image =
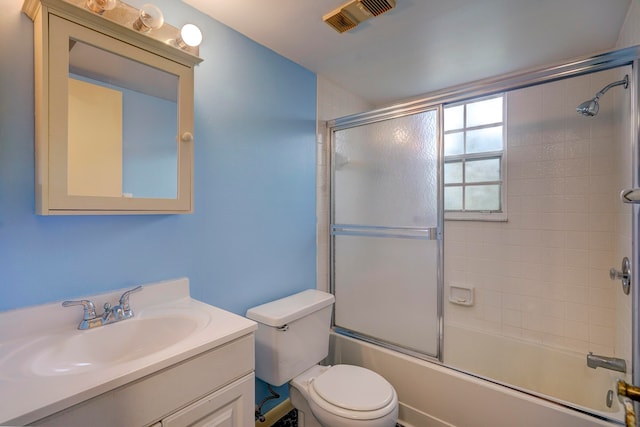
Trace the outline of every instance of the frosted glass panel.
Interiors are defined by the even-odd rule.
[[[333,132],[333,217],[332,274],[335,297],[335,325],[362,337],[366,337],[414,352],[439,357],[439,314],[438,307],[439,277],[438,273],[441,245],[441,211],[439,204],[439,159],[437,110],[410,115]],[[451,178],[460,180],[463,172],[462,163],[448,165],[445,171]],[[458,198],[462,205],[462,192]]]
[[[465,163],[466,173],[466,182],[477,182],[496,181],[500,180],[500,158],[492,158],[494,159],[478,160],[470,160]]]
[[[446,134],[444,137],[444,155],[447,156],[464,154],[465,150],[464,141],[464,132],[456,132],[454,133]]]
[[[491,124],[496,123],[501,123],[503,120],[503,98],[501,97],[485,100],[468,104],[467,109],[467,127],[471,127]]]
[[[357,224],[396,227],[432,227],[437,224],[438,166],[437,133],[437,115],[436,110],[337,131],[334,135],[334,224]]]
[[[496,126],[467,132],[467,148],[466,146],[467,153],[476,153],[503,150],[503,126]]]
[[[467,186],[465,192],[465,208],[468,210],[493,211],[500,211],[500,185],[479,185],[477,186]]]
[[[444,183],[446,184],[463,183],[463,162],[449,162],[444,164]]]
[[[445,187],[444,192],[444,210],[463,210],[463,190],[461,186],[453,186],[451,187]]]
[[[444,116],[444,131],[448,131],[452,130],[461,129],[464,127],[464,105],[460,105],[458,106],[445,108],[446,112]]]
[[[335,275],[336,287],[335,322],[337,326],[426,354],[436,356],[438,341],[437,276],[438,241],[348,236],[335,236]]]

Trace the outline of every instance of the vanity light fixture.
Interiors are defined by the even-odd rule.
[[[190,62],[192,58],[199,58],[199,46],[202,40],[202,32],[194,24],[188,24],[179,29],[166,22],[162,10],[155,5],[150,3],[154,0],[147,0],[140,8],[130,5],[124,0],[24,0],[22,11],[33,20],[43,6],[56,10],[59,6],[74,13],[74,9],[79,9],[91,14],[105,19],[105,25],[112,26],[116,32],[136,32],[136,40],[140,41],[140,35],[144,34],[146,40],[153,40],[154,48],[162,50],[168,49],[169,54],[176,53],[180,57]],[[161,47],[156,43],[162,43]]]
[[[95,13],[100,14],[104,13],[105,11],[112,10],[117,6],[117,0],[87,0],[85,4],[88,9]]]
[[[164,23],[164,17],[162,11],[156,6],[152,4],[144,4],[140,9],[138,18],[133,24],[133,28],[138,31],[143,32],[148,32],[154,29],[159,29]]]
[[[195,47],[199,46],[202,41],[202,33],[196,25],[192,24],[185,24],[181,29],[180,34],[176,41],[177,46],[183,49],[187,47]]]

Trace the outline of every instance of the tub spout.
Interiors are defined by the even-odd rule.
[[[626,363],[624,359],[595,355],[590,351],[587,356],[587,366],[594,369],[598,367],[626,373]]]

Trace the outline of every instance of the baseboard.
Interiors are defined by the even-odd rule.
[[[264,413],[265,420],[264,422],[256,421],[255,423],[255,427],[270,427],[282,418],[292,410],[294,409],[289,397],[282,402],[265,414]]]

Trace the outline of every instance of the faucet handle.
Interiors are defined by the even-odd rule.
[[[126,312],[131,311],[129,304],[129,297],[131,293],[136,292],[142,290],[142,286],[140,285],[136,287],[129,290],[128,290],[122,294],[119,300],[119,303],[122,309],[122,310]]]
[[[82,305],[84,310],[83,315],[83,320],[94,320],[97,316],[95,306],[91,301],[84,299],[83,300],[69,301],[63,301],[62,304],[63,307],[67,307],[71,306]]]

